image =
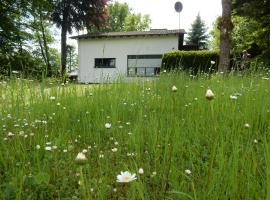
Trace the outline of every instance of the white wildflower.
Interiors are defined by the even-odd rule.
[[[15,135],[11,132],[9,132],[7,136],[10,137],[14,136]]]
[[[244,126],[246,128],[250,128],[250,126],[247,122]]]
[[[121,174],[119,175],[117,175],[117,182],[122,183],[127,183],[133,181],[137,179],[136,176],[136,174],[131,174],[131,173],[127,171],[123,172],[121,170]]]
[[[83,149],[82,152],[83,154],[84,152],[84,154],[88,152],[88,150],[87,149]]]
[[[187,169],[186,168],[185,172],[188,176],[189,175],[191,174],[191,170]]]
[[[52,147],[48,146],[46,146],[45,149],[47,151],[51,151],[52,149]]]
[[[110,129],[111,128],[111,124],[109,123],[105,123],[105,127],[106,129]]]
[[[55,100],[57,98],[55,96],[51,96],[50,99],[51,100]]]
[[[238,97],[235,95],[230,95],[230,99],[233,100],[237,100]]]

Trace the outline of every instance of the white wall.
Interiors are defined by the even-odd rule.
[[[158,54],[162,54],[173,49],[178,49],[178,35],[174,36],[162,36],[134,37],[112,38],[88,39],[83,39],[79,40],[78,45],[79,64],[79,68],[78,81],[88,83],[97,83],[115,80],[120,75],[126,78],[127,72],[127,55],[135,55]],[[94,68],[94,58],[116,58],[116,68]]]

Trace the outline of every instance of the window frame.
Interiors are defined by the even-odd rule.
[[[160,67],[133,67],[129,67],[129,59],[162,59],[163,54],[144,54],[142,55],[127,55],[127,76],[130,77],[154,77],[159,75],[160,71]],[[154,69],[154,74],[152,75],[147,75],[146,71],[147,69],[148,68]],[[142,75],[138,74],[137,69],[144,69],[144,75]],[[130,72],[130,68],[133,69],[134,69],[134,74],[131,75]]]
[[[99,69],[109,69],[116,68],[116,58],[94,58],[94,68]],[[97,60],[108,60],[109,63],[111,60],[114,60],[114,66],[106,65],[97,65]]]

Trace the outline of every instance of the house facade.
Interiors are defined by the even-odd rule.
[[[154,30],[139,32],[121,32],[103,33],[80,35],[71,38],[78,40],[78,82],[87,83],[91,83],[114,82],[118,77],[129,78],[140,76],[141,77],[150,77],[159,74],[162,56],[165,52],[180,49],[183,47],[183,40],[185,32],[184,30],[177,30],[157,29],[159,30]]]

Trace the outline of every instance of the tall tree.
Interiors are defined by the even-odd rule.
[[[242,52],[243,50],[247,50],[255,56],[254,52],[251,51],[256,50],[256,46],[260,45],[261,46],[262,41],[261,34],[263,30],[258,22],[250,18],[235,15],[232,17],[233,25],[234,23],[234,28],[232,32],[232,48],[233,52]]]
[[[54,2],[54,10],[52,16],[53,21],[57,26],[61,28],[61,74],[64,79],[66,71],[67,45],[66,40],[67,33],[72,33],[72,29],[80,30],[87,26],[87,25],[92,24],[98,27],[103,23],[106,17],[106,12],[105,7],[108,0],[59,0]]]
[[[46,75],[49,77],[53,76],[52,75],[52,67],[50,55],[49,50],[49,44],[53,42],[53,39],[50,33],[49,29],[51,25],[49,21],[48,20],[52,10],[51,2],[47,0],[38,0],[40,1],[33,0],[31,4],[32,6],[31,13],[33,17],[32,27],[33,29],[34,35],[34,39],[39,45],[42,57],[46,66]]]
[[[76,54],[76,50],[74,46],[70,45],[67,45],[67,68],[69,72],[75,69],[76,69],[76,68],[78,65],[78,55]]]
[[[226,72],[229,68],[230,64],[230,59],[231,39],[231,32],[233,28],[232,19],[231,21],[232,5],[232,1],[230,0],[222,0],[222,16],[221,21],[219,26],[220,32],[220,59],[219,63],[218,70],[222,72]]]
[[[130,14],[130,9],[127,3],[123,3],[115,2],[116,3],[109,4],[108,7],[108,17],[106,21],[105,30],[107,32],[115,32],[122,31],[124,30],[125,22],[126,17]]]
[[[205,23],[201,18],[199,12],[195,20],[191,25],[191,27],[190,31],[189,31],[187,36],[186,43],[189,45],[194,45],[198,46],[199,49],[204,49],[206,48],[207,38],[208,40],[207,28]]]
[[[108,13],[108,17],[105,23],[99,30],[92,26],[88,27],[88,31],[91,32],[112,32],[131,31],[142,31],[150,28],[151,19],[150,19],[149,15],[141,15],[143,14],[133,12],[131,8],[129,7],[127,3],[121,3],[116,1],[116,2],[109,4],[107,8]]]
[[[211,40],[210,39],[208,45],[210,49],[219,50],[220,46],[220,34],[219,25],[221,21],[221,16],[218,16],[213,25],[211,32],[210,30]]]
[[[270,21],[270,0],[234,0],[233,5],[235,15],[241,16],[242,21],[242,25],[244,25],[248,32],[247,36],[250,42],[249,46],[250,45],[253,44],[253,47],[251,47],[251,49],[256,45],[262,53],[261,58],[268,60],[269,64],[270,62],[270,25],[269,27]],[[253,42],[251,42],[251,39],[253,39]],[[249,23],[252,22],[251,24]]]
[[[149,24],[151,23],[151,19],[150,19],[149,15],[141,15],[140,13],[138,14],[131,14],[126,17],[125,22],[124,30],[127,31],[141,31],[145,30],[149,28]]]

